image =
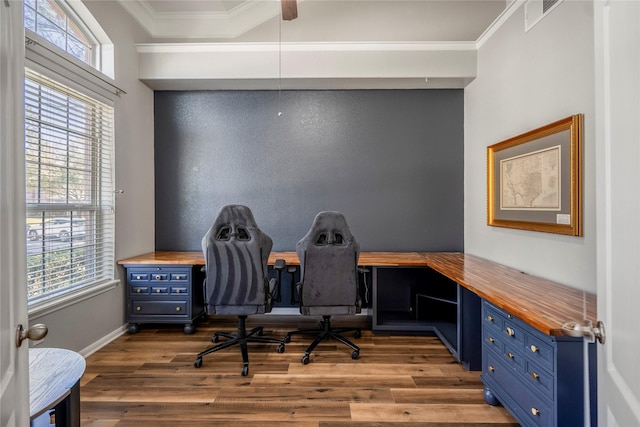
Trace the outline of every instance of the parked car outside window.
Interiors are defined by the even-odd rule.
[[[62,217],[54,218],[45,221],[43,226],[40,224],[27,224],[27,233],[28,239],[32,241],[44,238],[49,239],[58,239],[64,242],[74,239],[84,238],[86,232],[84,219],[78,219],[74,218],[73,221],[68,218]]]

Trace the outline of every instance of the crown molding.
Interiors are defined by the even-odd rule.
[[[476,51],[476,42],[431,42],[427,43],[421,42],[315,42],[311,43],[305,42],[258,42],[254,43],[143,43],[135,44],[138,54],[167,53],[203,53],[226,52],[349,52],[422,52],[445,51]]]
[[[273,1],[247,1],[226,12],[158,12],[153,9],[146,0],[135,1],[125,0],[117,0],[153,38],[234,38],[276,16],[280,13],[279,2]]]

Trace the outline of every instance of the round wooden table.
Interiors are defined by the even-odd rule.
[[[79,396],[80,390],[79,381],[83,374],[86,366],[84,358],[79,354],[71,350],[55,348],[29,348],[29,382],[30,404],[30,417],[33,421],[48,410],[55,409],[56,417],[56,426],[80,426]]]

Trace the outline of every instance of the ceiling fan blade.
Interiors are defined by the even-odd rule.
[[[281,0],[282,19],[289,21],[294,19],[298,17],[297,8],[297,0]]]

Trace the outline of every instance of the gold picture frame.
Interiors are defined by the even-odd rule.
[[[582,236],[582,132],[583,114],[576,114],[487,147],[487,185],[488,225],[511,228],[576,236]]]

